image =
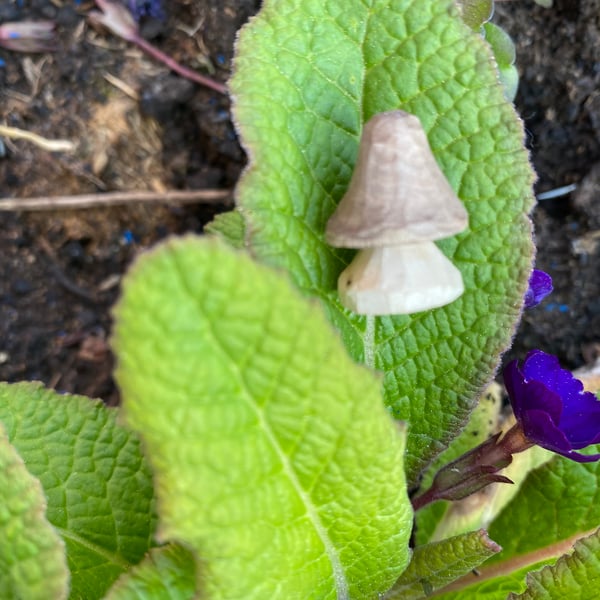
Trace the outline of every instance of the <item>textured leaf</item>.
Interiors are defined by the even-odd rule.
[[[600,536],[598,532],[576,542],[573,553],[560,559],[555,565],[545,567],[539,571],[527,576],[527,590],[522,594],[513,594],[509,595],[509,600],[562,600],[568,598],[576,598],[580,600],[597,600],[600,590]]]
[[[462,18],[468,26],[477,31],[481,29],[482,25],[492,17],[494,9],[494,4],[493,0],[455,0]]]
[[[600,463],[581,464],[557,456],[554,460],[530,474],[516,496],[493,523],[490,528],[490,534],[504,549],[503,553],[497,558],[502,559],[534,551],[597,528],[600,524]]]
[[[21,458],[10,444],[2,425],[0,423],[0,595],[5,600],[19,599],[36,600],[59,600],[68,597],[69,575],[66,565],[64,543],[45,517],[46,502],[40,482],[28,472]]]
[[[153,497],[151,475],[140,450],[137,437],[115,423],[115,411],[107,409],[100,402],[77,396],[60,395],[37,384],[12,384],[0,384],[0,421],[4,423],[10,440],[23,459],[28,470],[41,481],[47,500],[47,518],[64,540],[71,577],[71,597],[89,600],[102,597],[103,593],[120,574],[141,559],[149,547],[154,525],[152,509]]]
[[[549,463],[531,473],[516,495],[490,527],[490,536],[503,547],[502,552],[491,557],[479,577],[472,577],[462,583],[461,591],[440,595],[445,600],[460,598],[490,600],[504,600],[509,592],[524,593],[526,573],[548,564],[552,565],[563,555],[571,551],[574,540],[596,529],[600,521],[600,490],[598,485],[600,470],[600,463],[579,464],[564,458],[557,457]],[[579,597],[567,595],[563,598]]]
[[[149,554],[142,562],[120,577],[103,600],[191,600],[195,598],[196,582],[196,569],[194,557],[190,552],[180,546],[171,545],[152,549]]]
[[[525,590],[525,579],[529,570],[541,566],[535,563],[521,568],[500,573],[497,577],[493,577],[488,579],[485,575],[485,568],[465,577],[465,581],[461,580],[450,585],[448,589],[453,591],[443,592],[436,595],[436,600],[506,600],[508,595],[512,592],[521,592]]]
[[[519,77],[517,69],[514,65],[516,58],[516,50],[513,42],[509,35],[502,29],[493,23],[484,23],[485,40],[490,44],[496,60],[501,82],[504,88],[507,99],[511,101],[515,98],[518,86]]]
[[[499,65],[504,66],[513,65],[516,59],[516,50],[513,42],[507,32],[494,23],[485,23],[484,28],[486,41],[490,44],[493,50],[495,58]]]
[[[429,596],[434,591],[442,587],[473,570],[495,553],[501,550],[495,543],[488,538],[484,529],[415,548],[410,564],[406,570],[390,591],[385,596],[385,600],[415,600]]]
[[[407,563],[412,514],[406,495],[402,459],[404,440],[382,404],[378,382],[370,373],[352,362],[318,308],[302,299],[282,275],[259,265],[215,239],[202,240],[191,237],[171,241],[140,260],[125,281],[123,297],[116,310],[115,348],[118,358],[117,378],[123,393],[125,415],[129,423],[141,432],[154,469],[161,516],[160,539],[182,541],[194,549],[207,567],[201,583],[210,598],[369,598],[388,589]]]
[[[499,430],[499,421],[502,402],[500,386],[493,382],[481,397],[477,405],[470,416],[469,421],[459,436],[455,438],[446,450],[437,457],[424,474],[420,488],[423,491],[429,488],[437,471],[444,466],[484,441]],[[436,541],[457,533],[445,535],[446,531],[449,527],[439,526],[440,522],[444,520],[448,510],[454,505],[464,506],[470,500],[466,499],[462,502],[439,501],[426,506],[418,511],[415,515],[416,524],[415,537],[417,545],[424,545],[429,542]],[[478,524],[470,529],[479,529]]]
[[[241,248],[244,246],[245,232],[245,224],[241,214],[237,211],[231,211],[216,215],[212,222],[205,227],[206,232],[220,235],[224,238],[235,248]]]
[[[297,285],[322,299],[353,358],[383,372],[385,401],[397,418],[410,422],[407,469],[412,484],[425,464],[441,451],[467,417],[477,395],[497,365],[499,352],[507,346],[518,316],[531,265],[532,247],[529,221],[525,214],[532,205],[532,172],[522,143],[523,131],[511,105],[505,101],[488,44],[464,24],[452,2],[444,0],[328,0],[265,0],[261,13],[240,33],[231,87],[238,130],[251,162],[237,187],[237,202],[246,225],[246,242],[258,258],[288,270]],[[374,327],[367,327],[366,319],[342,309],[338,301],[335,281],[354,253],[329,247],[323,239],[324,226],[349,183],[363,122],[378,112],[400,108],[420,117],[437,161],[469,212],[470,226],[463,234],[438,244],[462,272],[466,290],[461,298],[448,306],[414,315],[376,318]]]
[[[600,581],[598,532],[579,540],[573,539],[542,552],[517,557],[514,561],[484,566],[476,575],[468,575],[450,586],[451,591],[437,595],[442,600],[515,600],[519,598],[526,600],[597,600]]]

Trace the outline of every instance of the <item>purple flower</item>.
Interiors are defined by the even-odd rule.
[[[547,296],[553,291],[552,278],[548,274],[543,271],[534,269],[530,277],[529,286],[524,298],[524,308],[530,308],[537,305]]]
[[[561,368],[557,358],[538,350],[532,350],[527,355],[521,367],[516,360],[508,364],[504,371],[504,380],[517,421],[521,426],[527,439],[547,449],[578,462],[591,462],[600,460],[600,454],[590,455],[583,455],[574,451],[600,442],[600,401],[590,392],[584,392],[582,383],[567,370]]]

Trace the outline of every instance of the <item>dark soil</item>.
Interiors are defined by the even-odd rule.
[[[0,197],[57,196],[116,190],[229,189],[235,184],[245,160],[230,121],[228,98],[175,76],[133,46],[100,29],[91,28],[85,19],[94,2],[35,0],[20,2],[5,1],[0,3],[0,20],[52,19],[58,22],[58,45],[54,53],[28,54],[0,50],[0,122],[34,132],[51,139],[64,138],[78,142],[75,154],[51,154],[26,142],[4,140],[4,154],[0,159]],[[117,296],[120,277],[135,254],[169,234],[200,230],[224,205],[181,207],[133,204],[122,208],[26,213],[0,213],[0,380],[38,379],[60,390],[100,397],[113,404],[118,400],[111,374],[112,362],[106,341],[110,330],[110,309]],[[185,65],[223,82],[228,78],[236,31],[258,7],[259,0],[164,1],[169,16],[166,23],[146,21],[142,30],[158,47]],[[106,74],[116,77],[138,93],[138,102],[107,81]]]
[[[600,354],[600,0],[555,0],[553,8],[545,9],[527,1],[497,4],[495,21],[508,31],[516,44],[520,83],[516,104],[525,123],[532,160],[539,178],[536,187],[538,193],[573,184],[578,186],[573,193],[550,200],[540,200],[532,215],[536,231],[537,267],[552,274],[555,292],[541,305],[525,313],[513,348],[506,358],[521,357],[531,348],[539,348],[559,356],[564,365],[572,368],[592,363]]]
[[[245,160],[231,123],[227,98],[208,89],[189,84],[131,46],[102,30],[89,27],[85,17],[93,3],[67,0],[0,1],[0,21],[48,18],[58,21],[58,45],[54,53],[22,54],[0,49],[0,122],[54,139],[63,138],[78,142],[74,154],[51,154],[27,142],[4,140],[0,148],[0,197],[60,196],[113,190],[230,189],[235,184]],[[527,126],[532,158],[539,175],[538,192],[576,183],[576,193],[540,203],[534,214],[538,247],[538,266],[552,274],[556,292],[538,308],[527,311],[511,354],[520,356],[534,346],[556,354],[570,368],[592,361],[600,349],[600,20],[600,0],[557,1],[555,9],[543,9],[526,0],[502,4],[495,19],[509,31],[517,45],[521,84],[516,103]],[[131,205],[126,207],[67,211],[0,213],[0,380],[38,379],[59,390],[100,397],[112,404],[119,401],[111,375],[112,361],[106,340],[110,331],[110,308],[117,297],[120,277],[135,254],[169,234],[200,230],[225,205]],[[146,21],[143,31],[161,49],[189,67],[223,81],[228,78],[236,31],[258,8],[260,0],[172,0],[164,3],[168,10],[167,22]],[[105,78],[107,73],[136,91],[140,100],[133,99]]]

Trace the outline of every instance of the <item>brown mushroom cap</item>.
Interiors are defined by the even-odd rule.
[[[360,142],[358,158],[348,189],[327,225],[326,236],[327,242],[336,247],[360,248],[434,240],[454,235],[465,229],[468,223],[468,214],[441,171],[429,146],[426,135],[417,117],[400,110],[377,114],[365,124]]]

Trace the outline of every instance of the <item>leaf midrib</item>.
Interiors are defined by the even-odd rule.
[[[106,559],[107,562],[117,566],[124,571],[129,570],[132,566],[132,564],[121,556],[104,548],[77,534],[72,531],[62,528],[54,526],[55,529],[64,540],[69,540]]]
[[[310,496],[302,487],[296,475],[289,458],[282,449],[276,436],[267,420],[247,388],[242,371],[234,359],[228,352],[213,329],[212,322],[206,316],[202,306],[189,287],[185,275],[185,271],[179,264],[175,256],[171,255],[183,289],[193,303],[197,306],[199,314],[203,316],[209,333],[213,340],[215,348],[223,354],[227,363],[231,366],[230,372],[237,380],[242,392],[241,397],[248,405],[257,417],[258,421],[277,456],[283,468],[283,473],[287,476],[295,491],[305,507],[306,512],[319,538],[322,542],[332,568],[332,574],[338,600],[347,600],[349,596],[349,590],[347,578],[337,550],[329,536],[327,530],[322,521]]]

